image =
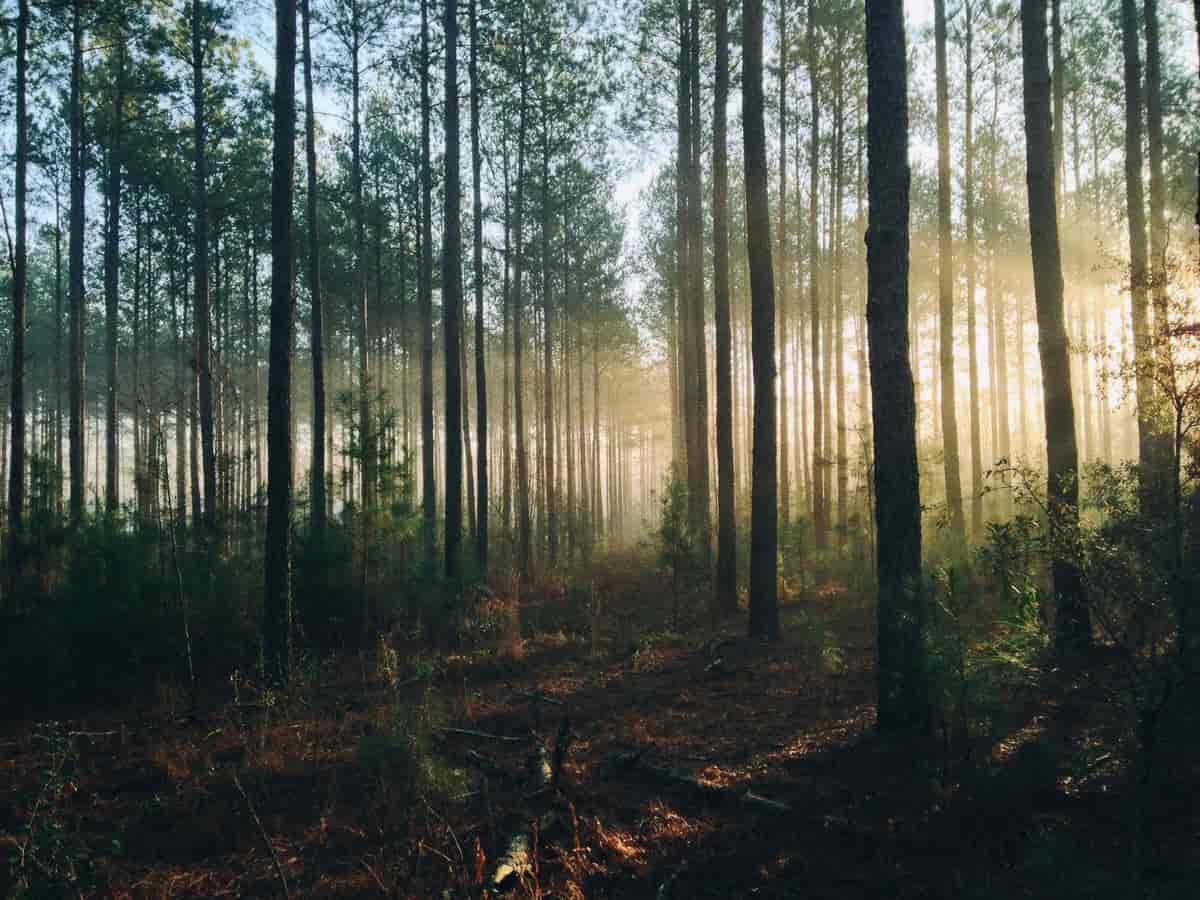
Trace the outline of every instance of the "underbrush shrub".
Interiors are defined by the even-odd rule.
[[[1030,520],[1018,517],[1007,523],[989,523],[986,541],[976,550],[975,566],[951,563],[929,568],[923,575],[921,588],[927,600],[926,666],[943,741],[969,751],[974,738],[996,741],[1006,730],[1014,698],[1020,693],[1035,691],[1049,661],[1050,635],[1045,624],[1045,599],[1029,564],[1038,531]]]
[[[256,644],[259,560],[237,540],[222,548],[192,533],[177,534],[175,551],[165,532],[136,526],[121,516],[87,517],[63,542],[29,563],[36,575],[22,581],[22,594],[9,598],[11,611],[0,634],[0,676],[9,687],[0,699],[6,712],[34,711],[56,706],[116,701],[142,695],[149,684],[163,678],[187,681],[188,635],[192,660],[197,672],[227,671],[230,661],[252,658]]]

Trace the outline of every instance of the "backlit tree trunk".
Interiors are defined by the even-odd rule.
[[[1051,117],[1051,84],[1046,45],[1046,0],[1022,0],[1021,9],[1026,165],[1030,229],[1039,348],[1042,369],[1047,451],[1047,491],[1050,517],[1053,585],[1056,598],[1056,642],[1060,651],[1083,648],[1090,643],[1091,632],[1089,614],[1081,573],[1063,552],[1078,525],[1077,452],[1068,345],[1063,312],[1063,285],[1055,198],[1054,151]]]
[[[742,105],[747,234],[751,295],[754,408],[750,568],[749,633],[753,637],[777,638],[779,633],[777,602],[777,487],[775,361],[775,310],[767,184],[768,175],[763,92],[763,0],[746,0],[743,9],[744,44]]]
[[[716,606],[721,615],[730,616],[737,611],[736,572],[736,532],[734,479],[733,408],[731,369],[732,344],[730,318],[727,145],[726,114],[729,87],[728,0],[716,0],[716,57],[713,132],[713,215],[715,347],[716,361],[716,447],[718,486],[718,517],[716,587]]]
[[[445,156],[442,304],[445,405],[444,425],[445,511],[444,558],[446,577],[453,586],[460,576],[460,548],[462,529],[463,454],[461,352],[462,342],[460,333],[462,293],[460,204],[461,200],[457,66],[457,0],[445,0],[444,14],[445,54],[444,116]]]
[[[868,175],[869,222],[866,237],[868,274],[867,322],[871,373],[878,587],[877,613],[878,725],[884,731],[922,733],[929,729],[930,711],[922,662],[923,609],[917,582],[920,576],[921,525],[916,446],[916,414],[908,339],[909,204],[907,61],[902,0],[866,0]]]
[[[938,163],[938,260],[939,282],[939,352],[944,476],[946,483],[946,496],[952,540],[961,541],[964,537],[964,527],[959,460],[954,358],[954,270],[951,226],[951,189],[948,82],[946,53],[947,33],[945,0],[934,0],[935,18],[936,97]]]

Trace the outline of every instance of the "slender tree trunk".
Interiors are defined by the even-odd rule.
[[[1046,0],[1022,0],[1021,11],[1026,159],[1035,296],[1044,396],[1047,457],[1047,487],[1052,535],[1051,547],[1063,547],[1078,526],[1077,454],[1067,335],[1063,315],[1063,286],[1055,198],[1054,153],[1050,111],[1051,82],[1046,49]],[[1052,556],[1052,574],[1057,605],[1055,638],[1060,651],[1078,649],[1090,644],[1091,632],[1089,612],[1080,571],[1060,550]]]
[[[502,289],[502,401],[501,427],[503,488],[502,493],[502,517],[505,534],[511,545],[512,513],[512,447],[510,406],[513,396],[510,381],[511,313],[511,272],[512,258],[511,251],[512,219],[510,179],[510,157],[506,132],[503,143],[504,212],[503,284]]]
[[[271,204],[271,247],[272,265],[268,394],[268,480],[263,641],[266,670],[273,681],[286,686],[289,676],[291,605],[289,573],[289,541],[292,485],[291,392],[292,335],[295,304],[294,282],[293,195],[296,119],[295,110],[296,0],[277,0]]]
[[[693,443],[688,455],[689,517],[703,557],[705,574],[710,573],[712,533],[711,521],[707,343],[705,321],[701,133],[700,0],[690,0],[687,73],[690,83],[690,126],[688,131],[691,159],[687,179],[689,244],[689,324],[693,366],[690,373],[689,414],[694,418]]]
[[[84,289],[84,263],[85,169],[86,161],[82,89],[83,71],[83,19],[82,0],[72,0],[72,67],[70,91],[71,142],[70,175],[69,267],[70,313],[69,340],[70,350],[69,397],[70,412],[69,419],[70,511],[72,522],[77,524],[83,516],[85,480],[84,365],[83,339],[85,326]]]
[[[1145,206],[1142,177],[1143,163],[1142,140],[1142,78],[1138,42],[1138,20],[1135,0],[1121,0],[1122,43],[1124,62],[1125,120],[1125,173],[1130,252],[1131,317],[1134,345],[1134,359],[1137,401],[1137,424],[1139,461],[1146,470],[1154,464],[1153,386],[1149,371],[1151,340],[1148,312],[1148,288],[1149,274],[1147,254]]]
[[[974,115],[973,4],[967,1],[963,8],[965,35],[965,98],[964,148],[965,158],[964,197],[966,240],[966,287],[969,372],[970,434],[972,486],[971,493],[971,535],[974,540],[981,538],[983,525],[983,478],[976,312],[976,225]]]
[[[419,300],[421,326],[421,417],[422,439],[422,493],[424,556],[427,575],[433,575],[436,564],[436,496],[433,403],[432,249],[432,187],[430,127],[431,111],[429,76],[430,56],[429,49],[428,0],[421,0],[421,60],[420,64],[421,114],[421,244]]]
[[[821,319],[819,293],[818,191],[819,173],[820,96],[815,22],[816,12],[814,0],[807,0],[807,64],[810,86],[811,122],[809,161],[810,184],[809,197],[809,277],[813,422],[813,466],[812,481],[814,542],[818,551],[828,548],[828,514],[825,487],[825,475],[827,464],[824,437],[824,410],[821,381]]]
[[[688,0],[677,0],[676,6],[679,46],[677,59],[676,108],[675,201],[675,247],[677,308],[676,313],[675,353],[678,365],[678,403],[683,435],[683,455],[678,461],[684,466],[683,477],[691,470],[690,456],[694,453],[695,435],[695,419],[689,398],[695,363],[693,357],[694,345],[691,340],[690,265],[689,260],[691,232],[688,217],[688,195],[689,173],[692,163],[690,130],[691,126],[691,80],[688,73],[690,32]],[[689,522],[693,522],[692,515],[693,507],[689,500]]]
[[[352,23],[351,74],[351,98],[352,104],[351,141],[352,212],[354,224],[354,266],[358,353],[358,401],[359,441],[362,454],[360,492],[363,511],[373,505],[375,462],[378,450],[370,413],[369,323],[368,316],[365,220],[362,162],[362,129],[360,117],[360,52],[363,41],[360,3],[356,0],[351,0]],[[426,50],[423,18],[423,52]],[[428,74],[423,74],[423,87],[427,82]]]
[[[209,216],[207,186],[206,119],[205,96],[205,57],[208,49],[200,0],[191,0],[192,95],[194,115],[193,126],[193,203],[195,220],[193,237],[194,269],[194,300],[199,388],[198,403],[203,461],[203,520],[210,529],[215,528],[217,508],[217,484],[212,373],[212,336],[210,332],[209,271]]]
[[[777,603],[777,484],[776,477],[775,310],[767,182],[768,175],[763,92],[763,0],[746,0],[743,9],[744,42],[742,107],[743,111],[744,172],[746,187],[746,215],[752,301],[752,344],[754,376],[754,420],[750,566],[749,632],[752,637],[778,638],[779,630]]]
[[[25,498],[25,343],[27,292],[27,174],[29,150],[29,118],[27,112],[27,54],[30,13],[28,0],[18,0],[16,62],[16,103],[15,246],[11,272],[12,280],[11,431],[11,451],[8,474],[8,524],[15,544],[23,529]],[[13,552],[9,560],[15,577],[18,561]]]
[[[444,537],[445,575],[453,587],[461,576],[460,551],[462,528],[463,453],[461,359],[462,250],[460,213],[461,195],[459,152],[459,122],[457,64],[457,0],[446,0],[444,9],[445,61],[444,108],[445,158],[442,293],[443,345],[445,396],[444,436],[445,468],[445,532]]]
[[[310,35],[311,23],[310,0],[299,0],[302,23],[302,46],[305,105],[306,203],[308,257],[308,283],[310,298],[310,345],[312,378],[311,467],[310,478],[311,524],[314,534],[319,536],[324,530],[327,512],[325,483],[326,461],[326,410],[323,337],[323,318],[318,210],[318,190],[312,48]]]
[[[834,316],[832,320],[836,401],[836,506],[837,540],[839,547],[845,547],[848,533],[848,512],[849,464],[847,449],[847,433],[844,337],[845,322],[843,268],[843,218],[845,105],[842,32],[840,26],[836,30],[834,82],[834,115],[835,121],[833,154],[834,172],[833,210],[831,215]]]
[[[527,48],[525,7],[521,6],[520,18],[520,59],[517,167],[514,232],[515,256],[513,294],[513,340],[514,352],[513,391],[515,407],[514,419],[516,447],[516,487],[518,506],[518,569],[522,583],[529,583],[532,573],[532,549],[529,492],[529,478],[524,413],[523,355],[522,321],[523,313],[524,238],[523,229],[528,96]]]
[[[908,341],[909,200],[907,62],[902,0],[866,0],[868,175],[869,220],[867,233],[869,362],[871,369],[878,583],[878,725],[882,731],[924,733],[929,729],[930,709],[922,660],[923,609],[916,583],[920,575],[921,525],[916,446],[916,414]]]
[[[952,539],[957,542],[965,538],[960,479],[954,357],[954,271],[951,224],[951,189],[948,80],[946,54],[947,32],[945,0],[935,0],[936,88],[936,105],[938,160],[938,256],[939,278],[939,357],[941,373],[941,414],[946,495]]]
[[[732,344],[730,321],[727,144],[726,124],[729,87],[729,67],[728,0],[716,0],[716,56],[713,125],[713,208],[714,302],[716,374],[716,423],[718,491],[718,531],[716,600],[717,610],[722,616],[731,616],[737,612],[735,495],[734,486],[733,406],[731,370]]]
[[[1007,350],[1007,327],[1004,297],[996,287],[996,244],[1000,230],[993,214],[987,220],[988,253],[987,289],[989,300],[995,307],[994,321],[996,330],[995,338],[997,375],[995,403],[998,407],[999,457],[1011,459],[1011,446],[1008,379],[1009,373]],[[990,193],[993,199],[998,195],[999,101],[1001,90],[1001,72],[998,58],[994,66],[993,103],[990,129],[991,145],[989,151],[988,180]]]
[[[1170,350],[1161,336],[1167,325],[1167,265],[1168,233],[1166,217],[1166,190],[1164,178],[1164,149],[1161,52],[1160,47],[1158,5],[1157,0],[1144,0],[1144,23],[1146,43],[1146,65],[1145,82],[1149,170],[1149,283],[1154,313],[1154,343],[1160,356],[1164,355]],[[1162,434],[1161,438],[1168,448],[1170,438]],[[1171,453],[1167,448],[1164,457]]]
[[[469,64],[472,172],[473,226],[473,267],[475,314],[474,326],[475,338],[476,418],[477,448],[477,507],[476,554],[478,565],[486,572],[489,544],[488,524],[489,502],[488,441],[488,419],[486,377],[482,241],[483,227],[483,209],[481,197],[481,180],[482,158],[480,143],[480,113],[482,88],[477,62],[478,46],[477,0],[469,0],[470,52]]]
[[[552,371],[553,361],[553,310],[549,268],[551,236],[551,200],[549,190],[549,134],[550,122],[544,120],[542,124],[541,243],[542,317],[542,344],[543,364],[542,407],[543,457],[545,465],[542,475],[546,514],[546,546],[549,567],[553,567],[557,564],[558,541],[558,512],[555,457],[554,397]]]
[[[114,513],[119,503],[119,414],[118,391],[118,310],[120,250],[121,180],[125,67],[125,34],[118,20],[113,37],[115,42],[111,51],[113,90],[105,189],[105,214],[104,279],[106,372],[105,399],[106,476],[105,485],[105,508],[108,513]]]
[[[778,134],[779,146],[779,183],[777,253],[780,276],[777,287],[778,344],[778,357],[782,371],[778,382],[779,450],[779,502],[781,523],[786,528],[790,520],[790,501],[791,493],[788,427],[788,374],[787,370],[789,270],[787,216],[788,205],[787,180],[787,89],[789,35],[785,0],[778,0],[779,55],[778,78],[779,100]]]
[[[62,481],[64,476],[63,459],[63,303],[62,277],[63,271],[61,195],[60,197],[60,170],[56,165],[54,181],[55,226],[54,231],[54,328],[53,389],[54,399],[53,448],[52,457],[54,464],[56,482],[53,509],[56,514],[62,514]]]

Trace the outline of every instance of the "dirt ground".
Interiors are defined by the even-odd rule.
[[[179,694],[161,689],[156,701],[48,723],[8,722],[0,732],[0,854],[14,861],[0,876],[4,897],[22,873],[51,886],[41,896],[149,898],[285,896],[293,897],[830,898],[1099,897],[1126,879],[1130,856],[1128,787],[1117,735],[1121,719],[1108,694],[1094,683],[1052,674],[1038,696],[1011,698],[1011,727],[997,740],[886,743],[874,735],[873,609],[830,584],[782,610],[786,638],[772,645],[748,641],[733,627],[638,638],[620,624],[661,587],[632,584],[595,634],[564,629],[436,659],[401,640],[393,658],[376,653],[308,667],[295,692],[275,697],[239,677],[207,688],[193,714]],[[1165,896],[1194,896],[1200,816],[1177,781],[1155,810],[1155,848],[1142,851]],[[529,850],[517,871],[497,885],[497,870],[517,837]],[[390,738],[403,715],[421,723],[411,745]],[[547,609],[570,601],[551,592],[530,601]],[[549,787],[537,775],[545,763],[559,774]]]

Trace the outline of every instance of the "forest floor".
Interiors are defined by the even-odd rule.
[[[360,662],[358,655],[305,668],[294,691],[278,697],[237,679],[208,687],[193,713],[182,715],[179,695],[50,723],[12,722],[0,727],[0,855],[13,861],[0,869],[0,897],[21,878],[51,888],[38,896],[159,897],[477,897],[636,898],[1075,897],[1128,896],[1131,806],[1121,706],[1103,680],[1051,673],[1034,693],[1006,698],[1005,726],[996,739],[889,744],[873,734],[873,608],[830,581],[783,610],[784,639],[772,645],[748,641],[736,629],[696,627],[682,634],[630,630],[648,604],[663,602],[663,586],[632,565],[610,567],[605,629],[553,629],[477,651],[434,657],[414,642]],[[1192,801],[1196,762],[1189,752],[1154,802],[1153,850],[1144,850],[1143,868],[1163,896],[1194,897],[1200,871],[1200,809]],[[530,595],[522,617],[549,623],[567,594],[549,589]],[[511,847],[528,850],[512,875],[497,886],[498,868]],[[538,773],[562,757],[556,785],[544,786]],[[560,610],[563,621],[581,622],[576,610]]]

